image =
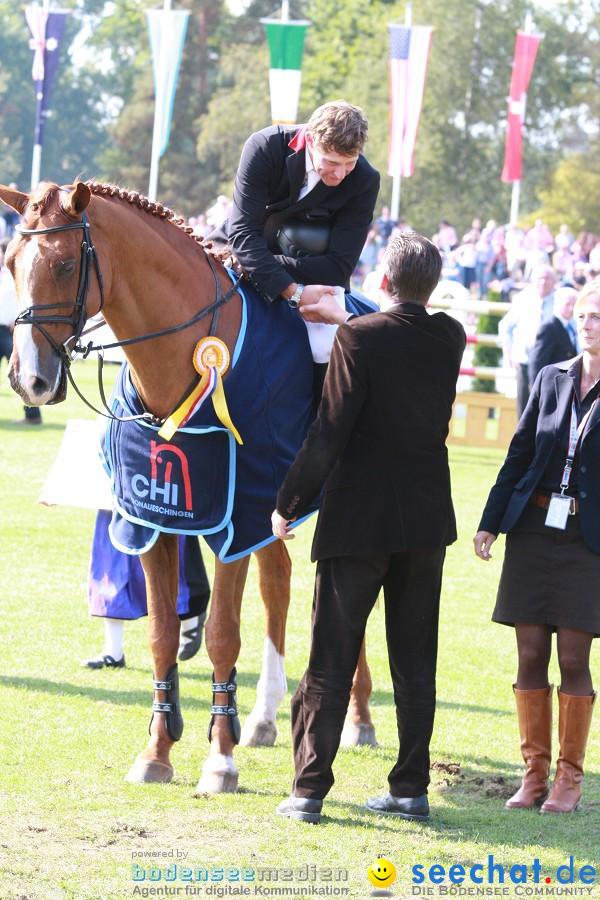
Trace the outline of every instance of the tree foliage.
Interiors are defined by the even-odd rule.
[[[507,102],[516,32],[532,4],[516,0],[412,0],[412,23],[434,26],[413,177],[401,180],[401,215],[414,226],[431,235],[442,217],[450,219],[461,232],[475,216],[507,221],[511,187],[500,182],[506,131]],[[154,108],[150,53],[143,0],[85,0],[64,0],[62,6],[70,10],[42,157],[42,176],[66,182],[78,175],[101,177],[143,191],[147,190]],[[174,6],[191,11],[175,97],[170,142],[160,164],[159,199],[183,213],[199,213],[221,193],[229,193],[244,139],[269,123],[268,53],[260,17],[273,15],[272,0],[251,0],[242,16],[233,15],[224,0],[176,0]],[[521,208],[523,215],[541,213],[554,221],[567,221],[574,230],[597,223],[591,200],[597,187],[599,12],[594,4],[583,6],[575,0],[558,0],[535,7],[535,24],[542,36],[527,100]],[[296,0],[292,14],[312,20],[306,38],[299,117],[304,121],[318,104],[341,96],[364,107],[370,118],[370,136],[366,155],[382,173],[381,205],[390,203],[392,182],[386,173],[389,124],[388,23],[404,21],[406,3],[395,0]],[[7,0],[0,0],[0,181],[29,185],[35,104],[28,30],[22,10]]]

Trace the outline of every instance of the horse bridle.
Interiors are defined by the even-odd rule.
[[[228,292],[222,296],[218,275],[210,255],[206,254],[216,284],[216,299],[208,306],[186,322],[163,330],[104,345],[81,344],[80,339],[85,333],[87,298],[90,286],[92,263],[96,272],[100,293],[99,314],[104,306],[104,288],[98,255],[91,238],[90,225],[86,213],[82,212],[81,221],[38,229],[27,229],[19,225],[14,229],[21,235],[26,236],[55,233],[83,228],[80,259],[80,269],[77,293],[74,303],[43,304],[27,307],[15,318],[15,325],[28,324],[36,327],[50,344],[59,357],[70,383],[82,401],[97,414],[120,421],[144,420],[155,426],[161,426],[165,420],[155,417],[150,411],[120,418],[114,415],[106,401],[102,378],[103,354],[105,350],[130,345],[184,330],[212,313],[213,317],[210,333],[215,334],[219,308],[236,294],[242,276],[238,277]],[[100,396],[107,413],[97,409],[82,394],[74,380],[71,371],[71,363],[79,353],[85,359],[92,352],[98,352],[98,383]],[[59,344],[44,326],[51,324],[69,324],[74,332],[63,344]],[[73,311],[68,315],[43,313],[39,316],[39,310],[57,310],[70,307]],[[89,331],[95,330],[100,325],[95,325]]]
[[[27,307],[16,317],[15,324],[27,324],[37,327],[52,347],[68,370],[75,353],[75,346],[83,331],[86,320],[86,305],[90,284],[91,268],[93,263],[100,290],[100,306],[98,312],[102,311],[104,304],[104,292],[102,276],[96,250],[91,240],[90,224],[84,211],[81,221],[39,229],[27,229],[18,225],[15,230],[21,235],[25,236],[55,233],[82,228],[83,232],[80,255],[80,268],[78,288],[74,303],[61,303],[43,304]],[[57,342],[44,326],[50,324],[65,324],[71,326],[73,333],[62,345]],[[39,313],[40,310],[57,310],[69,307],[72,311],[70,315]],[[73,354],[68,351],[68,344],[74,342]]]

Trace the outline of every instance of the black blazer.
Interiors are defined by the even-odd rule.
[[[275,300],[292,282],[348,286],[351,274],[356,266],[368,233],[379,189],[379,174],[360,154],[356,167],[336,187],[328,187],[320,182],[301,201],[297,200],[305,175],[305,149],[293,150],[289,145],[300,127],[271,126],[252,135],[244,146],[234,184],[232,210],[227,222],[210,236],[214,239],[229,241],[236,256],[259,292],[269,300]],[[331,231],[328,250],[323,254],[298,258],[282,255],[276,240],[277,233],[282,224],[292,218],[329,224]]]
[[[466,340],[462,325],[444,313],[429,315],[422,306],[399,303],[388,311],[357,318],[338,328],[317,417],[279,492],[276,509],[287,519],[300,516],[325,486],[312,548],[312,560],[342,555],[437,548],[456,540],[456,525],[452,503],[446,441],[462,356]]]
[[[509,447],[508,454],[489,496],[478,529],[495,534],[509,531],[516,523],[538,485],[556,444],[568,426],[574,389],[569,370],[579,373],[581,364],[579,356],[575,361],[564,362],[544,368],[536,380],[528,403]],[[579,487],[580,523],[585,542],[590,549],[600,554],[600,471],[597,463],[600,456],[600,406],[597,402],[586,425],[579,447]]]
[[[529,354],[529,380],[532,385],[543,367],[570,359],[577,355],[577,350],[567,330],[559,318],[555,316],[542,322],[536,336],[535,342]]]

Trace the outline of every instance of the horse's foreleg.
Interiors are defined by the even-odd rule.
[[[276,712],[287,691],[287,684],[284,665],[286,621],[290,600],[291,563],[288,551],[283,541],[274,541],[255,553],[258,565],[259,587],[265,611],[266,633],[263,649],[263,658],[261,674],[258,682],[255,706],[245,722],[242,732],[241,743],[247,746],[273,746],[277,737]]]
[[[375,731],[370,714],[368,702],[372,691],[372,680],[366,658],[366,643],[363,641],[357,666],[353,680],[351,695],[348,709],[341,738],[341,745],[346,746],[378,746],[375,735]]]
[[[241,644],[240,633],[240,613],[243,593],[248,569],[249,557],[245,557],[232,563],[225,564],[217,560],[209,617],[205,627],[206,648],[213,667],[213,683],[224,689],[213,691],[213,713],[209,730],[210,753],[203,766],[201,776],[197,786],[197,793],[210,793],[233,792],[237,790],[238,774],[233,757],[233,748],[239,741],[239,723],[235,706],[235,665],[238,658]]]
[[[176,660],[179,641],[180,623],[176,608],[178,585],[178,536],[162,533],[150,551],[140,557],[146,580],[148,607],[148,639],[153,658],[154,680],[154,696],[153,713],[150,725],[150,740],[147,747],[137,758],[126,779],[137,783],[170,781],[174,772],[168,755],[174,742],[180,738],[183,727],[179,699],[179,686]]]

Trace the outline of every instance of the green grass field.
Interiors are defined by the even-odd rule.
[[[437,716],[432,748],[431,821],[425,826],[373,816],[363,809],[365,798],[384,793],[397,747],[381,608],[375,608],[368,628],[368,653],[374,681],[373,712],[380,748],[339,751],[335,781],[319,828],[274,816],[275,805],[289,792],[292,768],[287,697],[279,713],[279,736],[276,748],[237,750],[240,793],[196,799],[194,791],[207,750],[211,668],[205,650],[180,667],[185,733],[173,753],[177,776],[171,785],[135,786],[123,781],[130,764],[145,743],[151,703],[151,664],[143,619],[125,627],[127,669],[95,671],[80,668],[81,660],[101,650],[102,622],[88,616],[85,584],[95,512],[64,507],[43,508],[35,501],[57,450],[67,418],[94,418],[70,389],[67,403],[43,410],[43,428],[14,427],[23,409],[4,381],[0,387],[1,477],[1,529],[0,796],[0,897],[4,900],[110,900],[140,896],[220,896],[211,889],[237,886],[235,881],[150,881],[150,867],[180,863],[196,869],[263,869],[316,871],[320,880],[270,883],[270,887],[341,887],[353,898],[372,895],[366,869],[382,855],[395,865],[398,877],[390,889],[395,898],[418,896],[474,896],[478,887],[467,875],[471,865],[484,864],[482,891],[503,896],[557,896],[566,889],[579,896],[600,898],[600,718],[593,722],[584,783],[584,810],[572,816],[541,816],[535,811],[504,813],[502,804],[518,784],[521,764],[511,686],[517,666],[513,631],[489,622],[503,551],[499,540],[489,566],[474,558],[471,541],[483,503],[503,457],[498,451],[451,449],[453,483],[460,537],[447,556],[441,618]],[[309,558],[311,526],[307,524],[290,547],[294,564],[287,661],[289,693],[293,692],[307,660],[313,573]],[[262,618],[253,562],[244,604],[238,697],[242,718],[252,708],[263,643]],[[77,363],[74,371],[86,394],[96,397],[94,363]],[[560,886],[555,871],[574,857],[575,884]],[[487,884],[489,856],[504,867],[504,883]],[[457,864],[468,870],[463,884],[451,886],[447,870]],[[594,881],[585,886],[577,874],[584,864],[597,870]],[[430,866],[444,866],[444,882],[437,887],[428,877]],[[347,881],[326,882],[323,868],[347,872]],[[132,881],[133,862],[148,870],[145,882]],[[423,865],[424,883],[414,884],[412,866]],[[528,884],[513,884],[522,876],[511,866],[527,866]],[[261,896],[262,884],[249,882],[250,897]],[[540,860],[541,874],[535,884],[531,865]],[[593,666],[598,674],[598,648],[593,649]],[[143,893],[168,887],[173,893]],[[213,563],[204,544],[209,571]]]

